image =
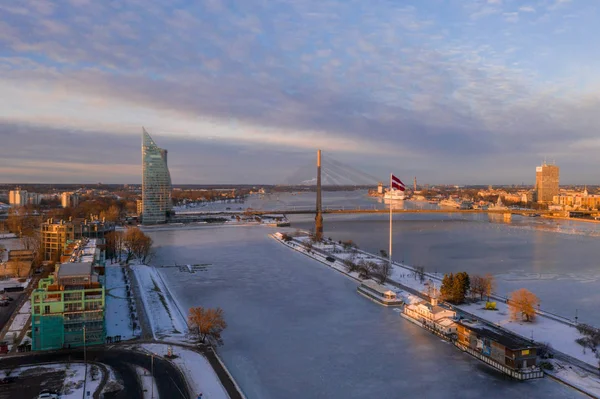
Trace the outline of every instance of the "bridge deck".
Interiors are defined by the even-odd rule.
[[[566,211],[528,210],[523,210],[509,209],[505,210],[493,209],[482,210],[482,209],[450,209],[395,209],[391,211],[395,214],[410,213],[428,213],[449,214],[454,213],[477,214],[504,214],[527,215],[563,215]],[[268,210],[248,209],[244,211],[223,211],[201,212],[178,212],[176,216],[184,217],[185,216],[208,215],[238,215],[242,214],[253,215],[278,214],[316,214],[315,209],[302,209],[290,208],[292,209]],[[339,209],[325,208],[321,213],[328,214],[388,214],[390,209],[374,209],[370,208],[364,209]],[[594,214],[599,212],[589,211],[581,211],[582,214]]]

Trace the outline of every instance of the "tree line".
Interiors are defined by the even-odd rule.
[[[154,241],[146,234],[137,227],[130,227],[123,231],[113,231],[105,235],[106,253],[106,257],[114,262],[119,262],[123,261],[128,262],[135,258],[142,263],[150,261],[153,255],[152,247]]]

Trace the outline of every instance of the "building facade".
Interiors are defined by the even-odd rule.
[[[15,190],[9,190],[9,205],[16,207],[28,205],[39,205],[41,201],[42,197],[39,193],[30,193],[25,190],[17,189]]]
[[[77,207],[79,204],[79,195],[75,193],[69,192],[63,192],[61,195],[61,204],[63,208],[73,207]]]
[[[158,147],[144,128],[142,134],[142,167],[143,171],[142,182],[142,224],[151,224],[166,223],[172,205],[171,202],[171,194],[172,188],[170,175],[167,163],[167,150]]]
[[[554,196],[559,195],[559,167],[555,165],[547,165],[545,162],[543,165],[536,167],[536,185],[535,183],[536,201],[539,203],[552,203]]]
[[[457,325],[458,343],[485,356],[498,363],[498,365],[509,369],[516,370],[532,369],[537,367],[537,347],[534,345],[519,338],[500,333],[487,328],[475,322],[471,322],[466,320],[461,320]]]
[[[453,310],[437,304],[437,299],[432,298],[432,303],[423,301],[418,303],[406,305],[404,308],[404,314],[413,319],[422,323],[422,325],[446,335],[455,334],[456,332],[456,324],[454,321],[456,314]]]
[[[103,285],[103,278],[98,272],[96,266],[102,265],[103,256],[98,257],[93,256],[89,262],[68,262],[57,265],[54,274],[41,280],[31,295],[32,350],[47,350],[76,347],[86,345],[104,344],[106,337],[105,314],[105,289]],[[75,249],[81,252],[98,254],[95,240],[80,240]]]
[[[106,234],[115,230],[115,225],[95,218],[82,220],[78,219],[66,221],[49,219],[45,222],[41,224],[41,248],[43,255],[43,260],[48,261],[58,261],[70,242],[78,240],[82,238],[104,238]]]

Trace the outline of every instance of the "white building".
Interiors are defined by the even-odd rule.
[[[61,195],[61,204],[63,208],[73,207],[77,207],[79,203],[79,198],[78,194],[70,192],[63,192]]]
[[[19,189],[9,191],[9,205],[14,206],[12,207],[24,206],[29,204],[34,205],[39,205],[42,198],[41,194],[33,193],[29,193],[25,190],[23,190]]]
[[[453,320],[456,316],[456,312],[441,306],[437,305],[437,300],[432,297],[432,303],[422,301],[418,303],[405,306],[404,311],[405,314],[415,320],[420,322],[425,326],[439,331],[447,335],[449,334],[456,333],[456,324]]]

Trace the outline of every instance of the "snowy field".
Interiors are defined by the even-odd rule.
[[[127,298],[126,289],[126,284],[123,273],[123,266],[108,264],[106,268],[106,322],[107,336],[112,337],[120,335],[122,340],[131,339],[140,335],[141,329],[137,326],[134,332],[130,315],[130,303]],[[136,315],[135,304],[133,301],[134,313]]]
[[[187,330],[187,324],[184,310],[179,308],[174,301],[162,278],[158,273],[154,267],[142,265],[130,266],[137,280],[142,296],[143,303],[153,331],[154,338],[163,340],[168,339],[173,339],[177,341],[185,340],[185,334]]]
[[[197,397],[199,393],[203,393],[203,399],[228,399],[229,397],[220,382],[217,376],[205,357],[196,352],[179,347],[173,347],[173,354],[176,358],[171,360],[184,374],[189,385],[191,397]],[[168,353],[167,345],[157,344],[143,344],[143,349],[150,353],[163,357]]]
[[[228,326],[223,335],[225,345],[219,349],[220,356],[249,399],[307,398],[336,398],[399,397],[440,398],[480,398],[484,393],[487,398],[577,398],[583,396],[569,388],[548,379],[517,383],[507,379],[501,374],[400,317],[393,309],[382,308],[356,293],[357,282],[345,277],[302,254],[290,250],[266,235],[276,230],[254,227],[233,229],[210,227],[204,229],[150,232],[157,247],[156,265],[191,264],[207,264],[202,271],[191,273],[172,267],[157,268],[183,310],[193,306],[222,307]]]

